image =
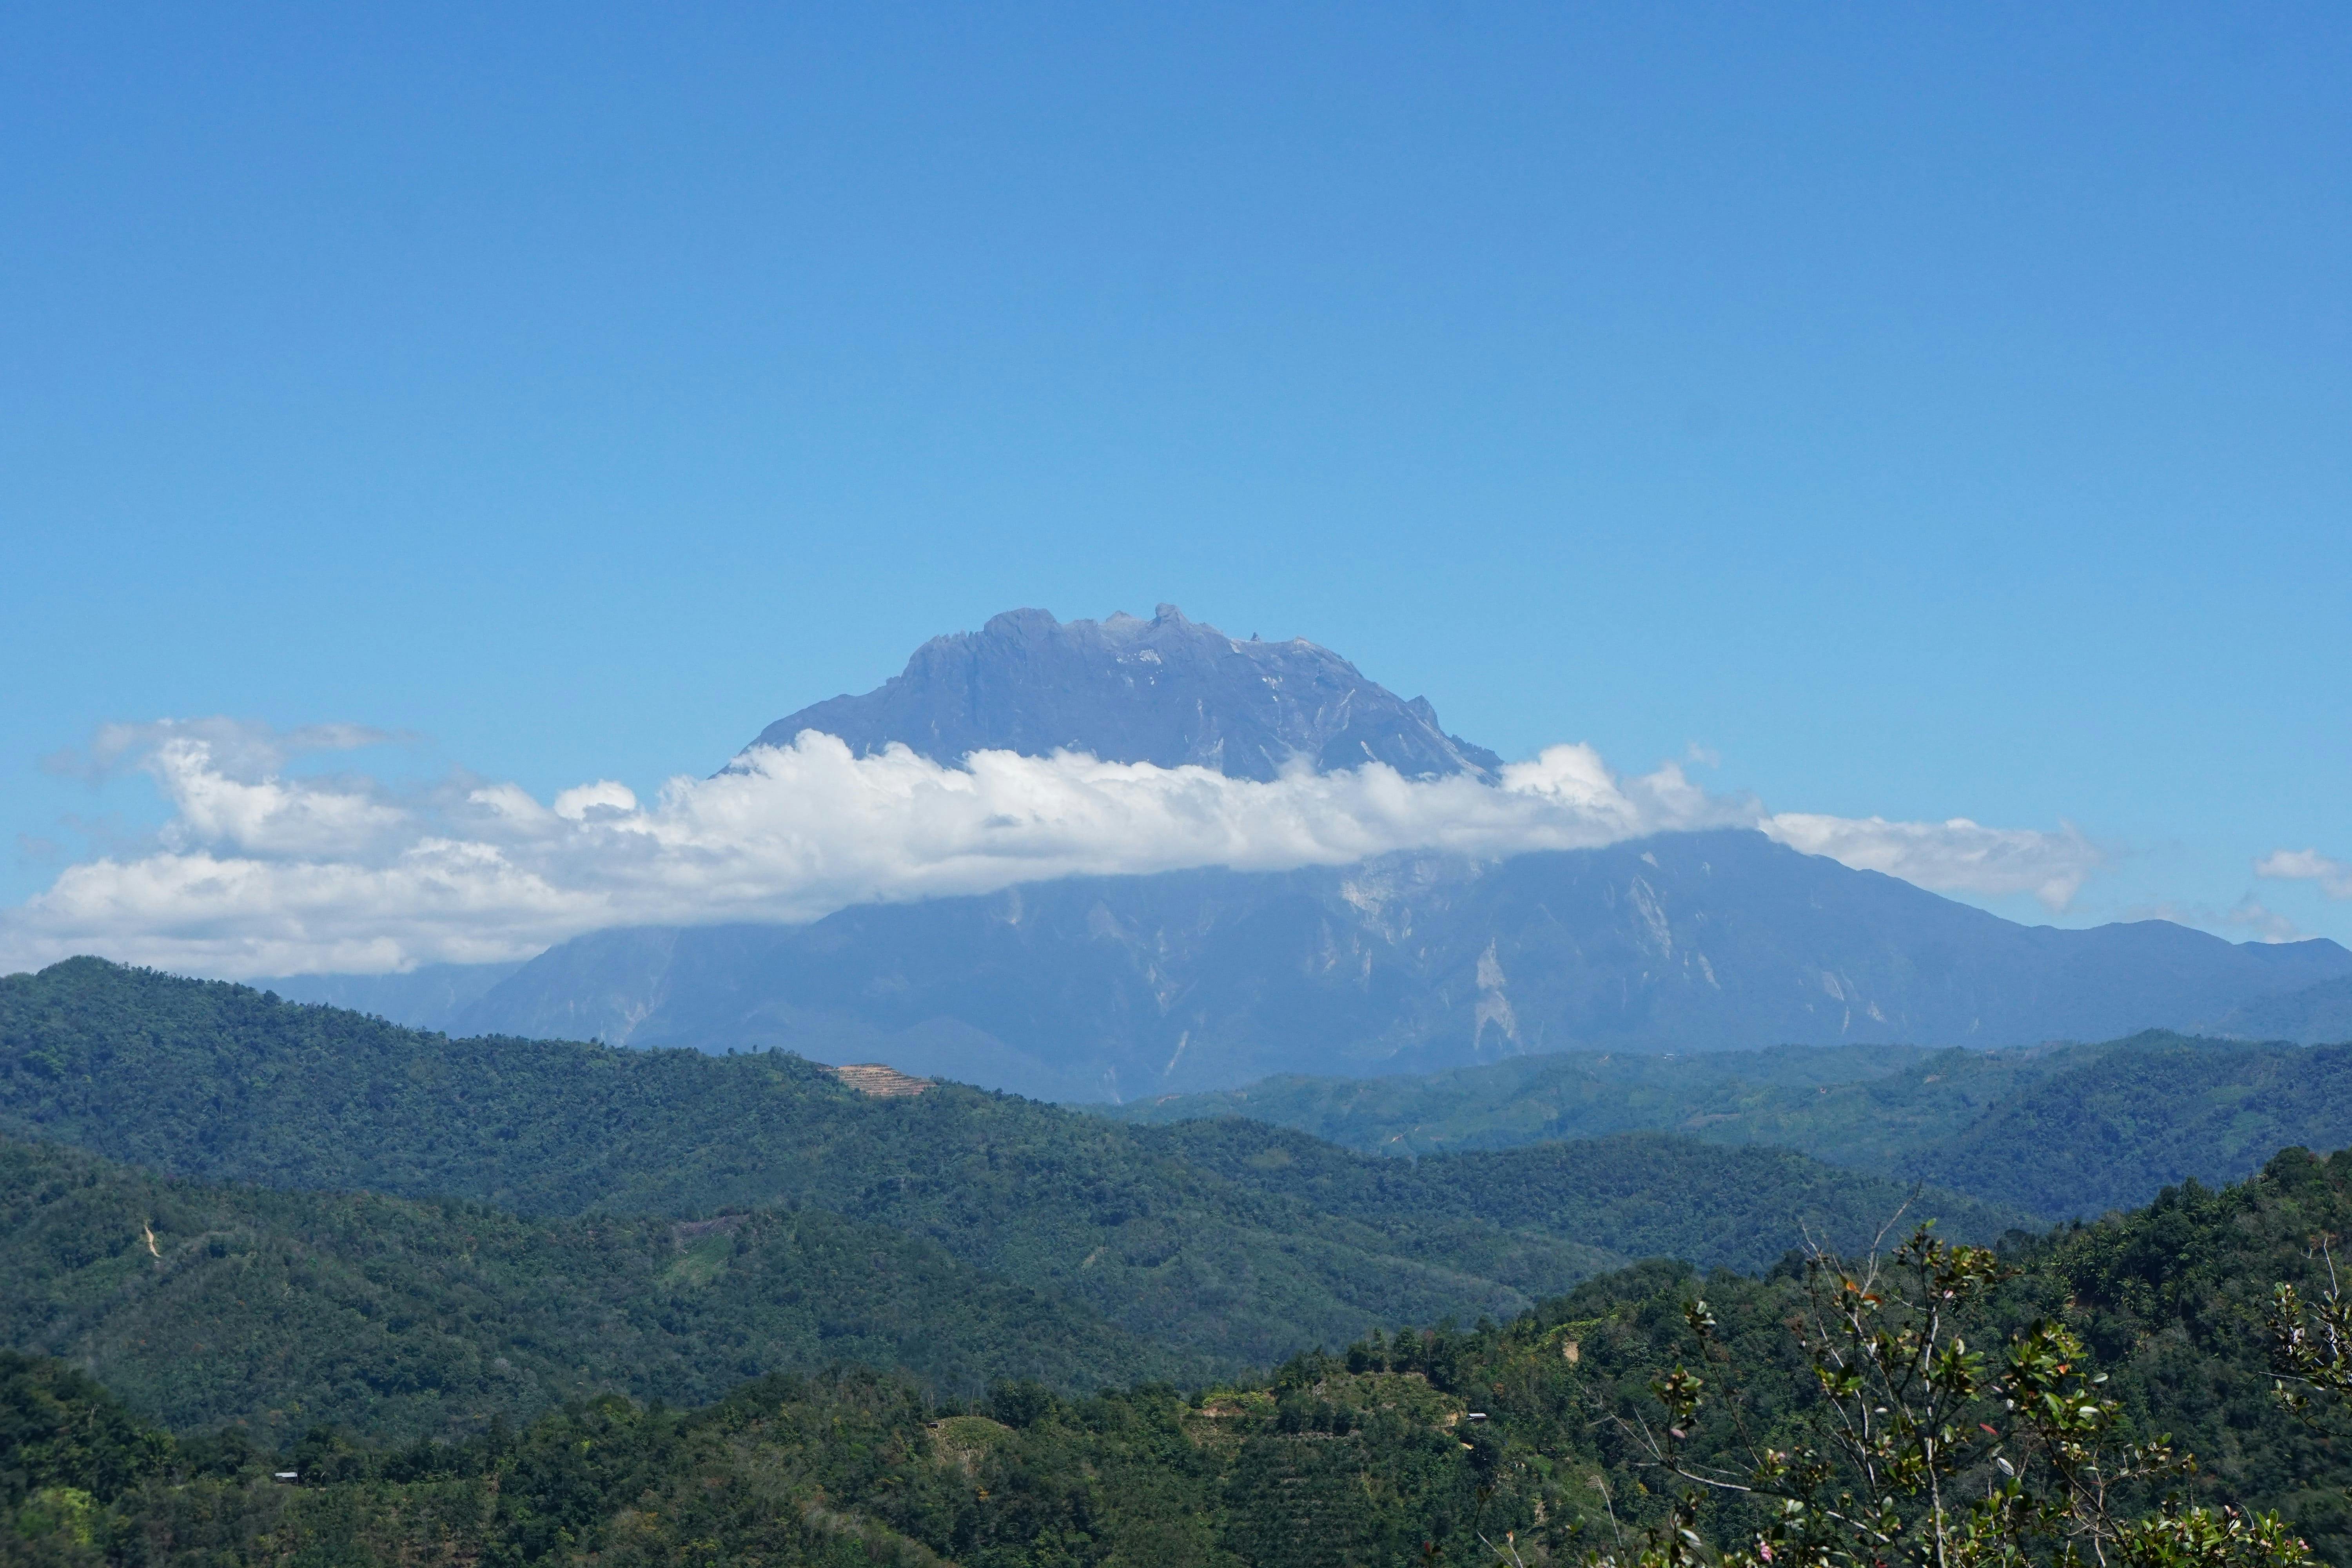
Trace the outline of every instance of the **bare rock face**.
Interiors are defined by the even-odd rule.
[[[871,1098],[903,1099],[917,1097],[935,1086],[933,1080],[911,1076],[884,1064],[848,1064],[825,1068],[841,1083]]]
[[[1336,654],[1301,638],[1277,643],[1235,639],[1163,604],[1150,621],[1126,615],[1063,623],[1043,609],[1016,610],[992,618],[981,631],[936,637],[916,651],[904,672],[872,692],[817,703],[769,725],[753,744],[787,745],[804,729],[839,736],[862,756],[896,742],[946,764],[982,748],[1043,756],[1057,750],[1083,751],[1108,761],[1208,767],[1235,777],[1269,780],[1300,761],[1325,772],[1379,761],[1412,778],[1466,773],[1490,778],[1501,764],[1496,754],[1446,734],[1425,699],[1401,700]]]

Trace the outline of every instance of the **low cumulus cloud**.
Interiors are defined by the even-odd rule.
[[[2327,897],[2336,900],[2352,899],[2352,862],[2332,858],[2311,849],[2277,851],[2257,861],[2252,868],[2258,877],[2274,879],[2315,881]]]
[[[754,748],[717,778],[674,778],[648,803],[617,782],[591,781],[543,803],[518,786],[456,775],[423,791],[397,792],[364,775],[289,776],[285,763],[301,752],[373,745],[390,737],[352,726],[280,734],[213,720],[107,731],[81,765],[145,770],[164,792],[173,815],[150,845],[68,866],[47,890],[0,918],[0,968],[17,968],[86,951],[173,969],[234,975],[400,970],[420,963],[519,959],[573,935],[614,925],[810,920],[853,903],[975,893],[1064,875],[1147,873],[1209,865],[1259,871],[1343,863],[1412,848],[1491,858],[1528,850],[1591,847],[1665,830],[1755,826],[1796,847],[1948,890],[1997,894],[2028,890],[2061,908],[2100,858],[2078,835],[1766,814],[1752,798],[1707,794],[1672,763],[1638,777],[1615,773],[1590,746],[1554,746],[1487,784],[1465,778],[1409,781],[1383,765],[1251,782],[1200,769],[981,752],[951,768],[898,748],[860,759],[836,738],[806,731],[790,746]]]
[[[2053,913],[2067,910],[2087,878],[2105,865],[2107,855],[2067,823],[2058,832],[1987,827],[1963,817],[1938,823],[1889,821],[1882,817],[1847,818],[1805,814],[1778,814],[1759,824],[1769,836],[1802,852],[1833,858],[1853,868],[1877,871],[1940,890],[1994,897],[2030,893]]]

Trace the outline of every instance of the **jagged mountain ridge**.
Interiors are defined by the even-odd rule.
[[[2352,954],[2331,942],[2244,946],[2159,921],[2078,931],[2021,926],[1893,879],[1793,851],[1751,831],[1672,834],[1601,849],[1527,854],[1497,864],[1406,854],[1351,868],[1068,879],[980,897],[854,908],[801,928],[737,926],[601,932],[550,950],[459,1016],[461,1029],[714,1048],[780,1046],[826,1060],[877,1060],[1046,1098],[1099,1100],[1237,1086],[1280,1071],[1349,1075],[1424,1072],[1568,1047],[1697,1050],[1798,1044],[2017,1045],[2183,1026],[2352,972]]]
[[[1019,609],[991,618],[980,631],[935,637],[917,650],[902,673],[871,692],[817,702],[767,726],[752,745],[788,745],[805,729],[835,735],[862,756],[896,743],[950,765],[976,750],[1008,750],[1031,756],[1074,749],[1109,761],[1203,767],[1265,782],[1302,759],[1322,772],[1381,761],[1410,778],[1467,773],[1488,777],[1501,765],[1496,754],[1445,733],[1426,699],[1402,700],[1335,653],[1299,637],[1278,643],[1234,639],[1163,603],[1150,621],[1128,615],[1062,623],[1044,609]]]

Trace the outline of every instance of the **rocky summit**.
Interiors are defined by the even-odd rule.
[[[1488,778],[1501,766],[1496,754],[1446,733],[1426,699],[1402,700],[1331,651],[1301,638],[1277,642],[1235,638],[1163,603],[1150,621],[1128,615],[1062,622],[1044,609],[1020,609],[994,616],[978,632],[938,637],[917,649],[903,672],[875,690],[815,703],[767,726],[753,745],[787,745],[809,729],[839,737],[863,756],[895,743],[950,764],[981,749],[1044,756],[1058,750],[1083,751],[1108,761],[1199,766],[1264,782],[1303,762],[1322,772],[1380,762],[1412,778],[1467,773]]]

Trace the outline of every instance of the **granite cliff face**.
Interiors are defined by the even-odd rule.
[[[752,743],[787,746],[804,729],[838,736],[862,756],[896,742],[950,765],[982,748],[1041,756],[1061,749],[1086,751],[1107,761],[1203,766],[1237,777],[1268,781],[1300,761],[1324,772],[1380,761],[1410,778],[1467,773],[1488,777],[1501,764],[1496,754],[1445,733],[1426,700],[1401,700],[1336,654],[1301,638],[1279,643],[1235,639],[1163,604],[1150,621],[1126,615],[1063,623],[1043,609],[1024,609],[996,616],[979,631],[936,637],[916,651],[904,671],[876,690],[814,704],[769,725]]]

